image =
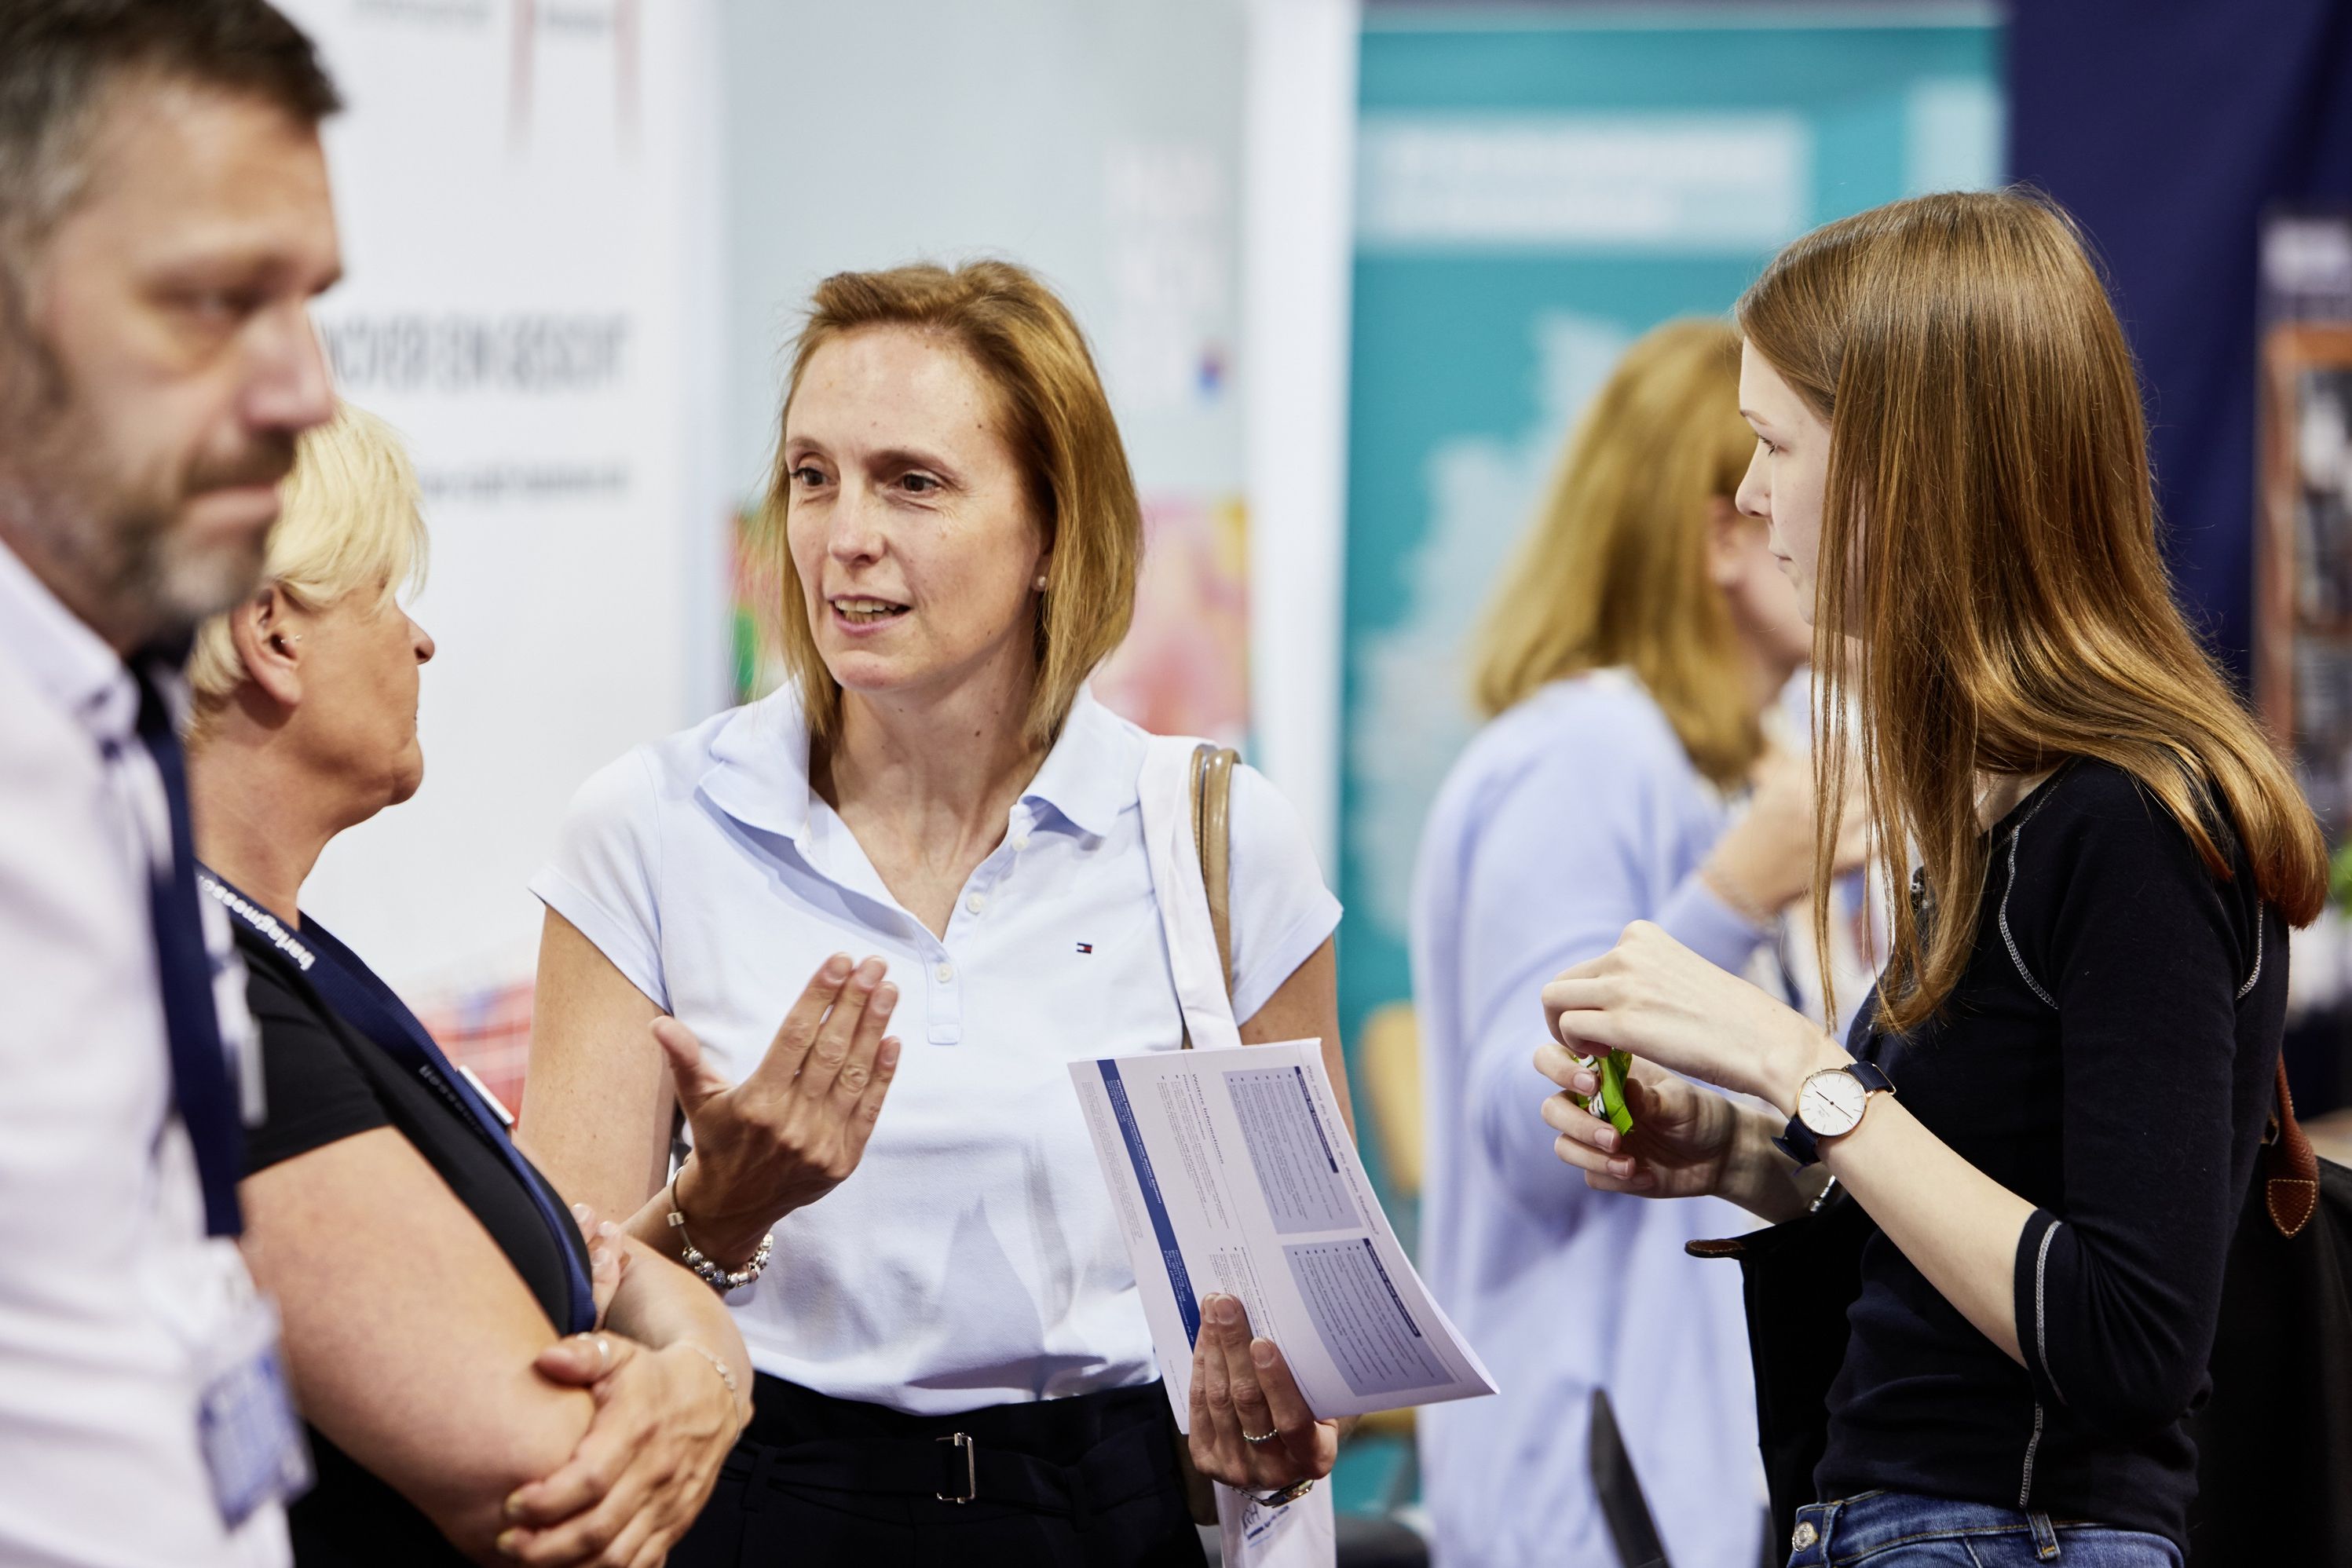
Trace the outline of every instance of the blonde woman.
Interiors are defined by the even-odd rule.
[[[1477,695],[1489,718],[1440,791],[1422,846],[1414,898],[1413,983],[1423,1031],[1428,1156],[1422,1245],[1433,1285],[1496,1374],[1499,1400],[1422,1413],[1423,1471],[1440,1562],[1493,1568],[1614,1560],[1585,1451],[1594,1391],[1608,1394],[1672,1561],[1699,1568],[1753,1568],[1761,1531],[1751,1398],[1736,1280],[1717,1277],[1681,1254],[1685,1239],[1741,1227],[1731,1212],[1670,1212],[1564,1181],[1548,1134],[1530,1115],[1547,1086],[1526,1068],[1529,1036],[1540,1028],[1529,988],[1565,966],[1606,951],[1631,921],[1653,919],[1732,970],[1767,956],[1778,914],[1809,884],[1814,834],[1808,764],[1768,747],[1762,719],[1808,654],[1811,638],[1759,524],[1731,504],[1753,438],[1737,413],[1738,340],[1725,322],[1682,319],[1654,329],[1629,350],[1575,432],[1545,507],[1489,611],[1477,667]],[[1754,779],[1753,797],[1735,819],[1730,803]]]
[[[309,1428],[318,1482],[288,1511],[297,1564],[590,1563],[649,1568],[694,1519],[747,1412],[748,1365],[732,1322],[697,1280],[613,1232],[589,1249],[563,1201],[389,989],[301,909],[300,886],[332,837],[413,795],[425,771],[415,728],[421,671],[435,647],[396,597],[422,571],[425,544],[414,474],[395,435],[374,417],[349,405],[302,440],[257,595],[201,628],[190,674],[195,706],[187,752],[201,887],[234,927],[260,1040],[268,1118],[247,1136],[242,1243],[253,1273],[283,1315],[288,1371]]]
[[[776,695],[624,757],[587,783],[537,891],[548,905],[541,985],[523,1125],[564,1181],[727,1289],[758,1369],[755,1419],[709,1513],[673,1563],[1166,1564],[1200,1562],[1138,1290],[1066,1071],[1070,1061],[1180,1047],[1182,1030],[1140,831],[1138,785],[1147,737],[1095,703],[1083,683],[1129,623],[1141,512],[1108,401],[1067,308],[1022,268],[987,263],[834,276],[819,287],[788,378],[772,488],[794,575],[783,606],[793,680]],[[1317,1037],[1339,1083],[1332,935],[1339,915],[1295,816],[1260,775],[1237,769],[1231,809],[1234,1011],[1245,1043]],[[1253,1336],[1234,1298],[1207,1297],[1194,1361],[1191,1457],[1210,1477],[1286,1501],[1330,1470],[1338,1431],[1306,1407],[1276,1345]],[[694,1151],[673,1178],[667,1170],[673,1104],[684,1111]]]
[[[1792,243],[1741,299],[1741,408],[1757,438],[1739,502],[1770,534],[1811,619],[1829,688],[1856,702],[1859,779],[1831,771],[1822,810],[1863,795],[1885,841],[1916,843],[1922,862],[1916,904],[1897,906],[1892,959],[1844,1044],[1652,925],[1543,989],[1558,1037],[1538,1064],[1567,1091],[1590,1079],[1570,1053],[1622,1048],[1639,1058],[1630,1138],[1556,1095],[1543,1109],[1563,1157],[1597,1189],[1661,1197],[1718,1194],[1783,1227],[1748,1246],[1758,1365],[1836,1368],[1777,1386],[1769,1448],[1793,1519],[1790,1563],[2177,1566],[2196,1486],[2186,1415],[2202,1396],[2230,1244],[2274,1096],[2287,985],[2287,928],[2317,914],[2327,884],[2321,835],[2289,772],[2180,618],[2158,550],[2139,387],[2118,321],[2070,220],[2027,194],[1927,195],[1857,214]],[[1845,1197],[1802,1219],[1824,1169]],[[1769,1261],[1794,1246],[1805,1260],[1791,1280]]]

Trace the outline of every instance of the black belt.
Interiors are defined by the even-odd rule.
[[[773,1446],[747,1438],[739,1443],[721,1473],[743,1483],[744,1511],[759,1511],[766,1490],[813,1490],[868,1495],[926,1498],[959,1505],[980,1501],[1066,1517],[1084,1529],[1091,1515],[1171,1486],[1173,1466],[1164,1423],[1146,1423],[1114,1432],[1069,1464],[1060,1464],[959,1431],[936,1437],[830,1438]]]

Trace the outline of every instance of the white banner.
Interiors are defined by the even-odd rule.
[[[439,644],[424,681],[420,726],[428,772],[418,798],[344,835],[323,860],[304,903],[411,998],[429,1007],[528,977],[540,915],[524,883],[545,856],[562,807],[582,779],[630,746],[683,726],[722,702],[726,674],[722,549],[728,501],[714,456],[719,281],[716,9],[702,0],[280,0],[319,42],[350,106],[326,132],[349,278],[321,303],[319,321],[345,396],[383,415],[407,436],[421,475],[433,544],[431,582],[412,610]]]

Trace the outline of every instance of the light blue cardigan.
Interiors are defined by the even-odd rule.
[[[1617,1563],[1591,1488],[1586,1448],[1591,1389],[1606,1387],[1675,1568],[1755,1568],[1764,1517],[1747,1341],[1736,1266],[1685,1257],[1685,1240],[1754,1228],[1754,1218],[1719,1200],[1665,1202],[1594,1192],[1556,1155],[1538,1107],[1553,1087],[1530,1063],[1545,1034],[1538,991],[1557,971],[1607,950],[1632,920],[1651,919],[1717,965],[1739,973],[1766,936],[1709,892],[1696,870],[1727,822],[1723,797],[1694,767],[1660,708],[1631,675],[1612,669],[1549,685],[1486,727],[1450,772],[1423,832],[1413,893],[1412,963],[1423,1062],[1426,1149],[1420,1248],[1429,1285],[1492,1369],[1503,1394],[1420,1413],[1424,1494],[1444,1568],[1529,1568]]]

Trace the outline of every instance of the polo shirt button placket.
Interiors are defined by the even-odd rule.
[[[933,945],[934,959],[929,967],[928,1040],[933,1045],[950,1046],[960,1044],[961,1036],[961,999],[956,988],[957,967],[942,945]]]

